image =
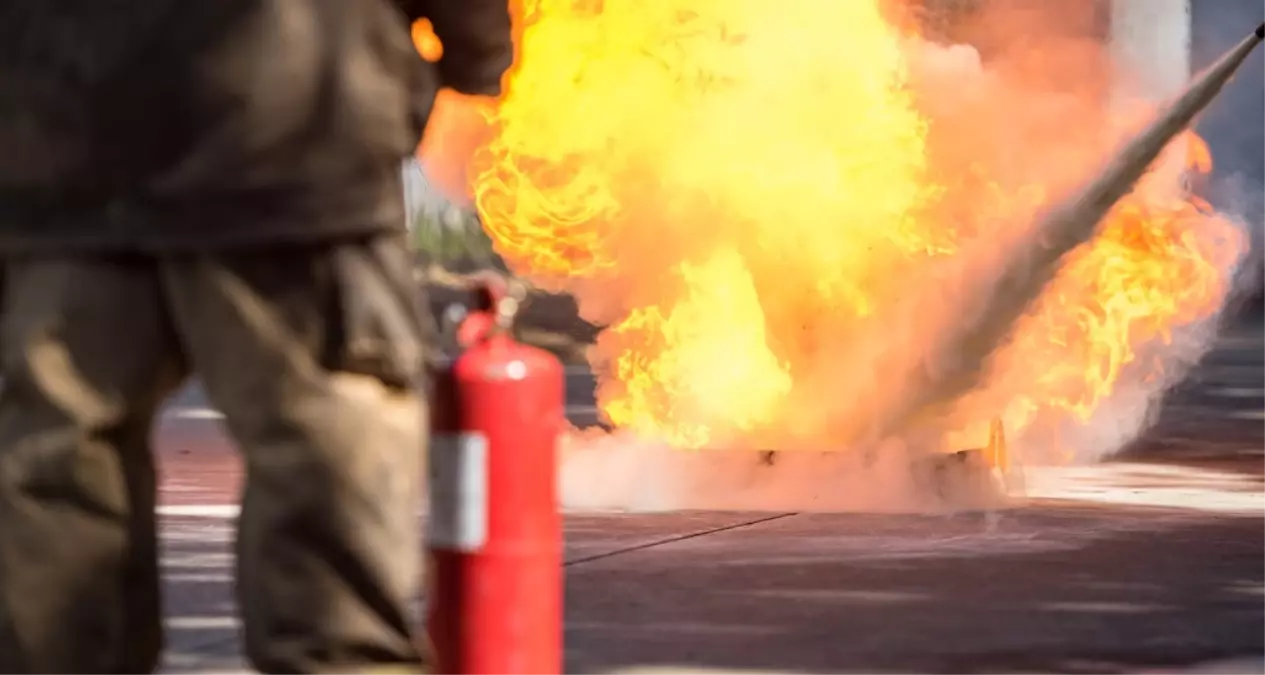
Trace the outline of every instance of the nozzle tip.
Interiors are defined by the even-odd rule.
[[[1265,22],[1264,22],[1256,28],[1255,32],[1255,36],[1259,39],[1265,39]]]

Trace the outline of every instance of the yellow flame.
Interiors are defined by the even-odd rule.
[[[1076,252],[1028,321],[1017,330],[1018,340],[1002,358],[1008,359],[1007,377],[1026,379],[1022,386],[1011,384],[1016,406],[1031,409],[1051,406],[1071,413],[1085,422],[1112,391],[1124,369],[1134,363],[1139,345],[1170,341],[1173,329],[1206,318],[1221,302],[1228,290],[1227,268],[1232,268],[1245,243],[1243,233],[1232,223],[1217,215],[1206,203],[1173,190],[1152,190],[1165,177],[1153,175],[1111,212],[1093,243]],[[1194,175],[1212,167],[1205,143],[1191,135],[1187,169]],[[1144,364],[1151,377],[1162,376],[1163,364]]]
[[[855,261],[865,240],[895,240],[909,247],[920,246],[907,213],[921,199],[922,123],[900,86],[905,75],[897,37],[870,2],[773,3],[727,0],[619,0],[597,3],[527,0],[519,66],[497,117],[500,131],[488,148],[476,187],[478,205],[501,251],[517,268],[537,276],[593,275],[615,264],[622,231],[633,228],[670,234],[680,228],[715,228],[715,236],[698,238],[725,241],[730,232],[825,271]],[[854,222],[836,223],[835,246],[822,245],[821,205],[853,212]],[[805,25],[831,25],[831,40],[799,40]],[[866,54],[866,68],[838,69],[858,54]],[[837,275],[832,286],[849,287],[857,281]],[[824,103],[808,110],[802,104],[808,94]],[[841,123],[842,107],[863,112]],[[707,256],[708,241],[699,241],[700,255]]]
[[[419,53],[425,61],[436,62],[443,56],[443,45],[435,33],[432,23],[427,19],[423,18],[414,22],[411,28],[411,33],[414,44]]]
[[[505,97],[491,114],[492,136],[477,155],[472,191],[489,235],[513,270],[548,288],[576,292],[588,317],[610,325],[595,347],[593,360],[605,377],[598,403],[612,423],[689,448],[754,437],[831,442],[835,415],[856,416],[892,397],[877,362],[916,365],[936,336],[919,334],[917,321],[954,313],[954,297],[937,302],[924,270],[985,250],[990,240],[1022,232],[1051,196],[1093,168],[1107,146],[1098,131],[1109,121],[1073,97],[1068,111],[1047,106],[1011,111],[1004,104],[1025,101],[1024,92],[970,110],[927,112],[914,93],[910,36],[883,17],[879,0],[523,0],[518,60]],[[1140,188],[1114,211],[1099,237],[1076,254],[1003,349],[956,421],[963,429],[988,426],[1000,409],[1013,439],[1043,415],[1058,413],[1086,420],[1136,359],[1138,345],[1167,338],[1172,328],[1211,315],[1225,297],[1226,274],[1242,247],[1233,226],[1158,178]],[[1208,149],[1192,136],[1187,155],[1192,170],[1208,170]],[[956,81],[936,85],[952,96]],[[842,378],[835,397],[829,377]]]
[[[679,269],[683,290],[680,301],[665,311],[657,306],[637,309],[612,329],[612,336],[628,346],[620,351],[615,368],[621,388],[616,395],[608,394],[605,412],[613,424],[667,441],[681,447],[700,447],[712,441],[717,432],[735,434],[752,431],[767,422],[791,387],[791,378],[767,346],[763,313],[755,289],[739,255],[731,251],[721,251],[701,265],[683,263]]]

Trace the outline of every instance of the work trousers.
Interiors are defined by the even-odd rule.
[[[422,665],[408,609],[419,588],[420,558],[417,504],[426,419],[418,386],[424,337],[404,249],[393,236],[331,245],[180,255],[37,255],[7,259],[0,338],[0,672],[150,673],[158,666],[163,642],[155,513],[157,476],[149,436],[160,403],[190,375],[197,374],[244,456],[245,477],[237,544],[237,588],[246,656],[264,672],[354,672],[419,669]]]

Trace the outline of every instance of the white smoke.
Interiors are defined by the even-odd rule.
[[[649,512],[683,510],[935,512],[998,507],[1003,503],[1003,492],[983,465],[948,461],[940,468],[924,454],[894,440],[865,452],[842,448],[837,451],[792,451],[774,452],[714,450],[684,451],[639,439],[627,432],[573,429],[563,440],[559,473],[559,487],[564,508],[581,511],[630,511]]]

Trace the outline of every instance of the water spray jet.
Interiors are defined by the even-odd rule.
[[[1073,250],[1091,240],[1104,217],[1134,186],[1170,143],[1189,126],[1195,116],[1209,105],[1263,38],[1265,23],[1207,69],[1147,125],[1122,145],[1095,177],[1040,215],[1037,227],[1038,236],[1027,240],[1013,255],[1002,275],[982,292],[990,296],[981,319],[944,342],[943,350],[956,354],[955,367],[932,380],[921,381],[913,387],[924,393],[880,423],[880,436],[900,429],[912,418],[965,393],[977,384],[987,359],[1009,335],[1016,322],[1028,310],[1060,268],[1061,261]]]

